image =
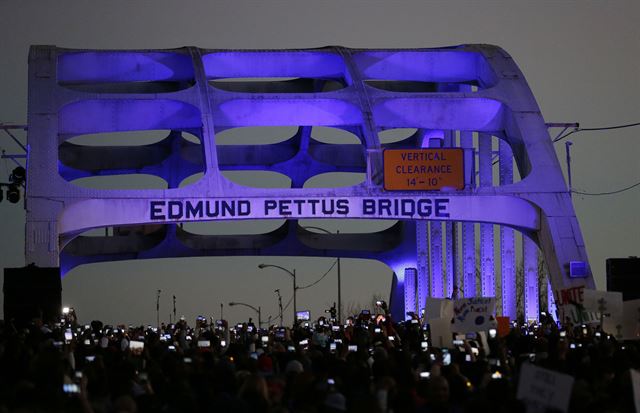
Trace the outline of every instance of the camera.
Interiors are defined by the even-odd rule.
[[[356,345],[348,345],[348,351],[351,352],[357,352],[358,348],[358,346]]]
[[[421,379],[425,379],[429,378],[431,373],[429,372],[420,372],[420,377]]]

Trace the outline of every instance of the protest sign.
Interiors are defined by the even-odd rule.
[[[454,321],[452,329],[455,332],[463,333],[483,331],[496,327],[496,323],[493,317],[495,310],[496,302],[494,297],[473,297],[471,298],[459,299],[454,301],[453,309]]]
[[[640,412],[640,372],[634,369],[630,369],[632,384],[634,400],[635,408],[636,412]]]
[[[558,290],[555,293],[556,303],[560,323],[567,325],[574,324],[594,324],[600,322],[599,314],[594,311],[587,311],[584,306],[584,296],[585,286],[577,286]]]
[[[427,297],[425,309],[426,320],[441,318],[453,318],[453,301],[448,299],[443,299],[437,298]]]
[[[529,363],[524,363],[521,367],[520,377],[516,396],[518,400],[521,400],[531,405],[555,409],[563,412],[567,412],[569,404],[574,378],[569,375],[542,368]]]
[[[625,301],[622,304],[622,315],[615,317],[605,317],[603,327],[604,331],[614,336],[618,340],[636,340],[640,339],[640,299]]]
[[[510,332],[510,318],[505,316],[498,316],[496,317],[497,325],[497,331],[498,337],[503,337],[507,336]]]
[[[452,344],[451,318],[438,318],[429,320],[431,342],[432,346],[440,348],[451,348]]]
[[[613,317],[618,317],[622,316],[623,309],[622,308],[623,302],[622,297],[622,293],[618,292],[611,292],[585,289],[583,295],[583,304],[585,311],[592,312],[602,313],[606,316]]]

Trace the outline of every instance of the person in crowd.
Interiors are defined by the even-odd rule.
[[[251,321],[230,326],[226,320],[210,321],[200,315],[192,326],[183,318],[174,324],[162,324],[159,328],[144,326],[107,325],[97,320],[82,326],[74,312],[55,323],[37,319],[27,326],[0,321],[0,412],[70,412],[93,413],[198,412],[332,413],[337,412],[396,413],[469,412],[486,411],[505,412],[526,411],[526,405],[516,397],[520,370],[526,362],[575,377],[568,412],[601,411],[626,413],[635,411],[630,369],[640,368],[640,347],[636,341],[621,342],[597,328],[579,325],[563,329],[545,314],[538,324],[515,323],[507,335],[482,338],[480,334],[470,334],[445,349],[432,347],[428,325],[413,313],[407,321],[394,322],[383,303],[373,310],[352,315],[342,324],[330,317],[297,324],[290,328],[274,325],[262,329]]]

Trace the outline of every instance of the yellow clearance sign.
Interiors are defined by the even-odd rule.
[[[464,157],[462,148],[449,148],[443,149],[433,148],[431,149],[388,149],[383,152],[384,160],[384,190],[421,190],[430,191],[445,188],[464,189]]]

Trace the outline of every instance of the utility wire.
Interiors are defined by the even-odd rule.
[[[640,122],[635,123],[619,125],[603,127],[587,128],[582,128],[578,127],[571,131],[565,134],[554,139],[553,142],[558,142],[575,133],[579,132],[588,131],[596,131],[609,130],[626,128],[631,127],[640,126]]]
[[[298,290],[305,289],[309,288],[317,284],[324,279],[335,266],[337,263],[337,259],[336,259],[331,266],[319,279],[312,283],[306,286],[302,287],[297,287]]]
[[[337,258],[333,263],[331,267],[317,280],[314,282],[306,286],[301,287],[297,287],[298,290],[302,289],[306,289],[311,287],[317,284],[325,278],[335,266],[337,263]],[[291,304],[293,300],[293,294],[285,306],[283,308],[283,312],[288,309],[288,308]],[[269,314],[268,318],[272,316],[270,315]]]
[[[640,186],[640,182],[635,183],[629,186],[618,190],[606,192],[593,193],[577,191],[573,190],[571,192],[576,194],[590,196],[602,196],[618,194],[634,188]]]
[[[626,128],[631,127],[640,126],[640,122],[618,125],[602,127],[586,128],[582,128],[578,127],[571,131],[554,139],[553,142],[555,143],[560,141],[575,133],[579,132],[588,131],[595,131],[612,130]],[[579,191],[572,190],[571,192],[581,195],[590,196],[605,196],[618,194],[632,189],[636,187],[640,186],[640,182],[631,185],[617,190],[604,192],[599,192],[595,193]]]
[[[293,294],[290,299],[289,299],[287,303],[283,308],[283,314],[286,311],[292,302],[293,300]]]
[[[283,308],[283,315],[286,309],[287,310],[291,303],[292,303],[293,299],[293,294],[290,299],[289,299],[287,303]],[[268,314],[267,320],[274,318],[271,314],[269,316]]]

